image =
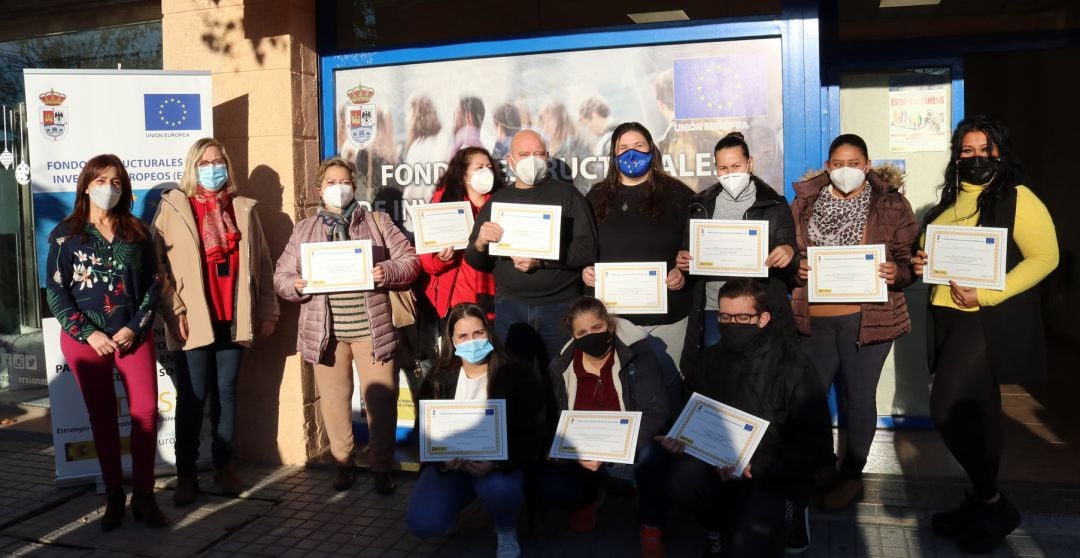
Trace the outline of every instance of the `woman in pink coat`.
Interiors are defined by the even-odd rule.
[[[317,179],[321,202],[318,214],[297,222],[287,246],[277,262],[274,277],[275,291],[285,300],[300,303],[297,348],[304,360],[314,365],[314,377],[320,397],[320,407],[332,454],[338,465],[333,485],[336,490],[348,490],[354,479],[354,444],[352,418],[353,364],[358,372],[369,432],[368,463],[373,474],[376,492],[389,495],[396,487],[390,475],[395,447],[396,411],[398,388],[394,357],[397,341],[388,291],[405,288],[418,277],[420,264],[412,245],[384,212],[370,212],[354,200],[357,178],[354,164],[339,157],[331,157],[320,164]],[[374,291],[322,294],[305,294],[306,281],[301,278],[301,243],[343,241],[372,240]]]

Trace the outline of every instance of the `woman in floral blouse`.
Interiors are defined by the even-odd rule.
[[[50,309],[63,328],[60,347],[84,397],[90,419],[93,437],[106,491],[106,507],[101,526],[106,532],[119,526],[123,521],[126,498],[122,485],[121,449],[113,373],[114,365],[125,388],[131,420],[130,449],[135,487],[131,503],[134,518],[154,527],[165,527],[169,523],[156,504],[153,491],[153,478],[156,447],[157,399],[155,356],[152,326],[161,288],[153,245],[147,226],[130,213],[133,199],[130,179],[120,159],[114,155],[99,155],[89,160],[78,177],[74,210],[50,234],[47,268],[47,298]]]

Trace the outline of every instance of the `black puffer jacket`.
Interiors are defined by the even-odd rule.
[[[789,245],[796,253],[786,268],[770,268],[768,277],[759,279],[767,290],[769,309],[775,326],[785,340],[792,341],[797,337],[788,294],[795,285],[800,259],[797,247],[794,221],[787,199],[758,177],[752,175],[751,180],[756,190],[756,200],[743,216],[743,220],[764,220],[769,222],[769,251],[781,245]],[[692,293],[691,306],[680,367],[684,374],[693,367],[703,351],[706,281],[723,278],[699,276],[690,276]],[[691,219],[712,219],[721,186],[719,182],[692,197],[689,214]],[[684,240],[684,247],[689,247],[689,237]]]
[[[814,473],[820,468],[834,462],[831,423],[825,393],[810,361],[796,348],[777,339],[770,323],[765,332],[746,353],[740,355],[725,350],[721,342],[705,350],[697,366],[688,372],[686,379],[688,389],[769,421],[769,426],[751,461],[752,482],[800,504],[806,504],[812,495]]]
[[[671,425],[671,412],[668,393],[663,381],[659,361],[643,337],[637,338],[625,338],[633,334],[630,328],[618,331],[614,343],[617,362],[611,373],[618,378],[618,384],[624,411],[642,411],[641,425],[637,444],[640,449],[653,441],[653,437],[665,434]],[[570,409],[571,396],[568,389],[568,381],[577,381],[572,368],[574,350],[572,341],[564,347],[560,355],[551,362],[549,370],[554,399],[549,417],[549,430],[553,436],[561,411]]]

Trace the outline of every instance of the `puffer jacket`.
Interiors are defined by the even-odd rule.
[[[886,259],[897,263],[895,284],[889,286],[889,300],[884,303],[861,303],[859,345],[865,345],[894,340],[910,331],[911,323],[903,290],[915,281],[914,270],[911,261],[913,244],[917,237],[919,227],[909,202],[900,190],[899,172],[886,172],[887,180],[876,168],[867,174],[871,195],[868,217],[862,241],[865,245],[882,244],[886,246]],[[796,238],[799,252],[805,259],[809,240],[809,224],[815,202],[830,184],[829,173],[823,172],[793,186],[796,196],[792,203],[792,211],[796,226]],[[807,285],[800,281],[792,294],[792,307],[798,329],[805,336],[811,332]]]
[[[382,362],[390,361],[394,356],[397,344],[397,335],[393,324],[388,290],[400,290],[408,287],[419,275],[420,263],[410,242],[393,223],[389,215],[383,212],[370,212],[361,205],[353,214],[349,227],[349,238],[355,240],[371,240],[373,261],[384,269],[385,281],[374,290],[365,292],[365,300],[373,341],[373,359]],[[318,363],[327,347],[331,333],[327,294],[302,295],[296,292],[294,282],[301,277],[300,244],[310,242],[326,242],[330,228],[317,216],[311,216],[296,223],[288,244],[277,262],[274,277],[274,289],[284,300],[301,303],[298,328],[297,349],[305,362]],[[380,232],[380,227],[386,234],[385,239]]]

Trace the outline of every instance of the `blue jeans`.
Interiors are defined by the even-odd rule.
[[[705,310],[703,318],[704,334],[703,344],[702,348],[705,349],[715,345],[720,339],[720,334],[718,320],[718,311]]]
[[[231,322],[213,322],[215,340],[213,344],[185,351],[172,352],[175,364],[173,381],[177,388],[177,403],[175,421],[175,436],[176,468],[179,476],[197,475],[196,463],[199,455],[200,435],[205,406],[209,398],[211,406],[212,446],[213,467],[220,469],[228,467],[234,448],[234,439],[236,404],[236,386],[243,347],[231,342]]]
[[[481,506],[493,516],[496,531],[510,531],[516,529],[518,515],[524,504],[523,474],[520,470],[509,473],[494,471],[482,477],[459,471],[439,472],[435,466],[429,465],[423,468],[410,496],[406,519],[408,529],[416,536],[421,538],[445,535],[455,524],[459,513],[475,498],[479,499]]]
[[[541,471],[540,488],[543,500],[550,508],[575,510],[582,509],[595,501],[606,472],[603,466],[596,472],[590,471],[571,461],[547,462]],[[657,442],[651,441],[646,444],[639,444],[633,467],[635,481],[638,489],[638,519],[640,524],[658,527],[664,527],[667,507],[666,480],[667,455]]]
[[[569,302],[561,303],[527,304],[515,301],[500,295],[495,296],[495,333],[509,352],[526,363],[535,363],[539,370],[546,375],[548,369],[548,365],[560,352],[571,336],[562,325],[562,319],[570,304]]]

